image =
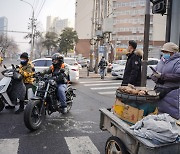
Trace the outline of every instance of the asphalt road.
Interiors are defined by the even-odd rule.
[[[74,99],[74,103],[71,112],[66,115],[62,115],[58,113],[54,113],[50,116],[46,116],[46,120],[44,124],[40,130],[34,132],[30,132],[25,126],[23,120],[23,113],[19,115],[15,115],[13,110],[9,111],[4,109],[0,114],[0,123],[1,127],[0,132],[0,154],[66,154],[104,154],[104,150],[106,141],[111,135],[107,132],[102,132],[99,128],[99,121],[100,117],[99,108],[107,108],[112,107],[115,100],[115,91],[120,84],[122,80],[114,80],[113,78],[109,77],[103,81],[99,78],[80,78],[79,83],[72,86],[77,89],[75,93],[78,96]],[[149,79],[148,83],[149,87],[153,87],[153,83]]]

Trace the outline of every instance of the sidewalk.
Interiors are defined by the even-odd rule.
[[[80,78],[100,78],[100,74],[98,72],[97,74],[94,72],[89,72],[89,76],[87,76],[87,68],[85,67],[83,68],[79,71],[79,74]],[[107,78],[112,77],[110,73],[106,73],[108,74],[104,77]]]

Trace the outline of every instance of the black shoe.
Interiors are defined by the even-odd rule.
[[[19,109],[15,111],[15,114],[18,114],[24,111],[24,109],[23,108],[19,108]]]
[[[13,106],[7,105],[9,106],[5,106],[5,109],[15,109],[15,106]]]

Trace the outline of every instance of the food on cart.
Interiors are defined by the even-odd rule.
[[[129,86],[122,86],[117,89],[120,90],[122,92],[130,94],[139,95],[147,95],[147,90],[142,90],[137,88],[130,84],[127,85]]]
[[[148,95],[153,96],[157,96],[157,93],[153,90],[149,90],[144,87],[143,88],[141,87],[134,87],[133,85],[129,84],[127,85],[129,86],[122,86],[117,89],[118,90],[121,92],[129,94],[137,95],[142,96],[147,96]]]

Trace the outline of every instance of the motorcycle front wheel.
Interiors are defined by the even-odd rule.
[[[29,130],[34,131],[40,128],[43,122],[45,116],[45,112],[43,108],[41,111],[42,106],[42,102],[39,100],[30,100],[27,105],[24,112],[24,121],[25,125]]]

